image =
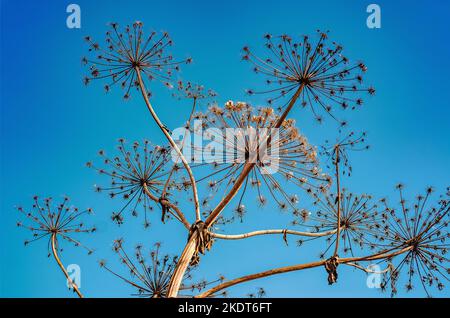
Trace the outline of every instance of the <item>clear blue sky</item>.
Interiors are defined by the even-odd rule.
[[[92,206],[97,214],[86,222],[98,225],[98,233],[82,240],[97,251],[89,258],[82,250],[67,249],[63,255],[63,262],[80,264],[82,271],[82,292],[91,297],[128,296],[134,291],[98,267],[97,260],[105,257],[114,268],[121,268],[111,250],[112,240],[123,235],[129,247],[139,242],[147,244],[162,240],[165,251],[175,254],[181,253],[186,237],[180,226],[174,223],[162,227],[155,217],[151,229],[143,231],[140,220],[131,220],[120,229],[109,221],[110,213],[119,204],[93,191],[93,185],[106,181],[84,166],[84,162],[95,159],[98,148],[113,150],[119,137],[135,140],[149,139],[157,143],[163,141],[159,132],[151,121],[141,100],[135,97],[125,105],[117,93],[106,95],[97,83],[87,88],[82,85],[83,69],[79,60],[87,51],[82,37],[88,34],[101,41],[108,22],[130,23],[140,19],[149,28],[169,31],[175,42],[174,55],[194,57],[194,63],[181,71],[182,78],[200,82],[218,92],[221,104],[229,99],[245,100],[244,89],[262,81],[252,73],[249,65],[240,61],[240,50],[244,45],[261,46],[263,33],[311,34],[317,29],[330,29],[331,38],[343,44],[347,55],[354,60],[363,59],[368,66],[367,81],[377,88],[376,96],[369,99],[361,110],[346,117],[355,129],[368,131],[371,150],[354,156],[354,176],[343,181],[345,186],[358,193],[366,192],[378,197],[387,196],[396,200],[394,185],[402,180],[410,199],[431,184],[442,193],[450,180],[450,122],[448,14],[450,7],[449,1],[375,1],[382,7],[382,29],[370,30],[365,25],[367,1],[171,1],[75,1],[82,9],[82,30],[70,30],[65,26],[67,1],[9,1],[1,0],[1,150],[0,234],[1,240],[0,297],[71,297],[64,284],[64,279],[53,260],[47,258],[45,241],[26,248],[22,244],[29,234],[14,225],[18,217],[15,204],[29,205],[33,194],[58,198],[67,193],[79,208]],[[287,248],[280,237],[260,237],[241,242],[216,242],[212,251],[202,258],[199,278],[213,278],[221,272],[230,278],[262,270],[316,259],[322,244],[298,248],[293,243]],[[242,296],[262,285],[272,297],[287,295],[294,297],[333,296],[381,297],[381,292],[366,287],[364,273],[342,268],[339,284],[328,287],[323,268],[266,278],[231,289],[231,296]],[[290,219],[271,208],[260,211],[250,203],[247,223],[230,226],[229,231],[233,233],[260,228],[283,226]],[[175,102],[162,87],[155,89],[155,104],[168,127],[179,127],[189,112],[187,104]],[[320,126],[312,122],[312,116],[297,109],[294,113],[302,130],[312,143],[319,143],[335,134],[336,126],[329,120]],[[400,287],[400,296],[424,296],[420,289],[408,294]],[[434,296],[450,296],[448,289]]]

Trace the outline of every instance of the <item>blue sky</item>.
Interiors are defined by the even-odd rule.
[[[368,1],[199,1],[75,1],[81,8],[82,27],[79,31],[65,26],[67,1],[9,1],[1,0],[1,180],[0,211],[2,215],[1,232],[0,297],[72,297],[65,287],[63,277],[53,260],[47,258],[45,241],[25,248],[23,242],[29,234],[14,225],[18,217],[14,207],[17,203],[29,207],[33,195],[60,197],[66,193],[79,208],[91,206],[97,213],[85,222],[98,225],[98,233],[82,240],[97,251],[89,257],[82,251],[67,248],[63,255],[64,264],[78,263],[82,270],[82,291],[90,297],[127,297],[134,291],[98,267],[97,260],[105,257],[113,268],[121,268],[111,250],[112,240],[123,235],[130,248],[140,242],[146,245],[162,240],[164,251],[173,254],[181,253],[186,237],[180,226],[174,223],[161,227],[156,216],[149,230],[143,231],[141,219],[131,220],[119,228],[108,220],[118,203],[93,191],[93,185],[105,181],[84,166],[85,162],[95,159],[98,149],[113,150],[119,137],[134,140],[150,139],[156,143],[163,142],[161,135],[150,119],[142,101],[136,97],[125,104],[117,93],[105,95],[98,82],[87,88],[82,85],[83,69],[79,59],[87,53],[83,37],[89,34],[100,41],[110,21],[126,24],[141,19],[149,29],[169,31],[175,43],[173,53],[179,57],[193,56],[194,64],[183,68],[180,76],[217,90],[220,104],[230,99],[245,100],[244,89],[263,81],[252,73],[250,66],[239,59],[242,46],[261,47],[263,33],[312,34],[318,28],[331,30],[330,38],[343,44],[348,57],[353,60],[363,59],[369,69],[365,80],[376,87],[378,94],[368,100],[360,111],[345,115],[355,130],[366,130],[372,149],[353,157],[354,175],[343,180],[345,186],[358,193],[366,192],[378,197],[386,196],[396,200],[394,185],[400,181],[405,183],[410,199],[431,184],[442,193],[450,180],[449,78],[446,72],[449,68],[450,44],[447,40],[449,1],[377,1],[382,10],[382,29],[368,29],[365,24]],[[287,248],[279,237],[260,237],[238,242],[217,242],[212,251],[203,257],[198,277],[210,279],[221,273],[230,278],[275,267],[310,261],[316,258],[321,244],[313,244],[300,249],[291,244]],[[384,297],[379,291],[367,288],[365,275],[355,270],[342,269],[339,284],[328,287],[323,267],[269,278],[230,289],[232,296],[243,296],[261,286],[273,297],[288,295],[294,297],[335,296]],[[163,87],[155,87],[154,103],[167,126],[179,127],[189,113],[188,104],[174,101]],[[249,202],[249,214],[245,223],[229,226],[229,232],[236,233],[252,229],[282,226],[290,219],[273,209],[260,211]],[[322,125],[316,124],[309,113],[296,109],[293,113],[302,131],[312,143],[318,144],[335,135],[336,126],[330,119]],[[420,289],[408,294],[400,287],[400,296],[424,296]],[[434,296],[450,296],[448,290]]]

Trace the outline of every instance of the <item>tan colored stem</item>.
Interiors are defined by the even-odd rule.
[[[190,229],[191,225],[190,224],[186,219],[184,215],[180,209],[175,205],[169,201],[167,200],[166,199],[165,203],[169,208],[175,212],[178,217],[179,221],[188,229]],[[146,184],[144,184],[143,188],[145,193],[149,198],[150,199],[155,202],[159,202],[159,199],[150,192]]]
[[[197,238],[198,232],[193,232],[188,241],[178,261],[170,281],[167,294],[167,297],[177,297],[184,275],[195,252],[197,242]]]
[[[193,194],[195,207],[196,219],[200,221],[200,207],[198,198],[197,187],[195,179],[191,169],[189,165],[181,151],[173,139],[165,125],[161,121],[154,110],[149,100],[147,92],[141,76],[141,72],[138,66],[135,68],[140,88],[141,93],[143,97],[149,111],[156,123],[164,134],[182,162],[189,176],[192,187]]]
[[[278,274],[295,271],[317,267],[322,266],[328,261],[326,260],[322,260],[320,261],[283,267],[269,270],[254,274],[248,275],[231,280],[220,284],[194,297],[201,298],[210,296],[215,293],[219,291],[238,284],[245,282]],[[413,247],[409,246],[395,252],[390,253],[386,251],[375,254],[368,256],[337,259],[338,264],[352,263],[359,261],[367,261],[388,258],[404,253],[410,250]]]
[[[53,233],[51,237],[51,245],[52,251],[54,258],[64,274],[67,280],[70,281],[72,287],[79,297],[79,298],[83,298],[83,296],[79,290],[78,286],[75,283],[70,277],[64,266],[61,261],[58,255],[56,245],[56,233]]]
[[[283,234],[283,235],[287,234],[299,236],[312,237],[319,237],[331,235],[337,232],[333,230],[325,232],[316,232],[318,233],[305,232],[283,229],[272,229],[270,230],[260,230],[246,233],[242,234],[228,235],[217,233],[210,232],[211,236],[215,238],[229,240],[234,240],[243,239],[255,236],[263,235],[278,234]]]
[[[169,184],[174,171],[175,171],[176,166],[178,163],[178,157],[172,168],[168,176],[163,189],[162,194],[163,198],[166,195]],[[196,102],[197,98],[195,96],[193,99],[193,105],[190,114],[187,124],[188,129],[190,128],[191,121],[195,111],[196,106]],[[181,149],[179,150],[183,150],[185,144],[186,136],[189,131],[189,130],[186,130],[183,137],[183,141],[181,145]]]
[[[336,178],[337,196],[336,201],[337,199],[337,222],[336,241],[334,253],[334,256],[337,256],[338,252],[340,236],[341,226],[341,206],[340,201],[341,203],[340,186],[339,164],[339,145],[336,145],[335,150],[335,156],[336,156],[335,160]]]

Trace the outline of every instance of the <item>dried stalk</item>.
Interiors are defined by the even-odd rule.
[[[181,284],[182,277],[188,266],[191,259],[195,252],[195,247],[197,243],[197,235],[192,235],[184,249],[181,257],[180,258],[169,286],[168,297],[176,297]],[[240,189],[247,176],[251,172],[255,165],[256,160],[253,160],[245,164],[241,173],[228,193],[205,220],[205,225],[207,228],[211,226],[223,210],[229,203]],[[300,95],[304,87],[303,83],[294,94],[287,107],[273,128],[279,128],[282,124],[293,107],[296,101]],[[269,143],[271,137],[269,133],[267,142],[262,145],[263,147]],[[257,156],[257,153],[252,155]]]
[[[233,186],[229,192],[221,201],[217,206],[211,213],[205,221],[205,225],[209,227],[217,218],[219,215],[237,193],[248,175],[251,172],[255,165],[256,160],[251,160],[251,162],[246,163],[240,175],[235,182]],[[279,128],[283,123],[289,113],[303,90],[304,84],[302,84],[293,96],[284,112],[282,114],[273,128]],[[267,141],[261,145],[261,151],[265,151],[266,144],[271,142],[271,135],[269,134]],[[257,154],[252,154],[256,158]]]
[[[162,196],[163,197],[166,195],[170,182],[172,176],[178,163],[178,157],[172,168],[168,176],[163,189],[161,197]],[[194,100],[187,124],[187,128],[189,129],[196,107],[196,103],[197,99],[195,96],[193,99]],[[181,150],[184,148],[186,137],[188,130],[186,130],[183,137],[183,141],[181,145]]]
[[[234,240],[243,239],[255,236],[273,234],[280,234],[287,235],[287,234],[299,236],[312,237],[321,237],[331,235],[336,233],[336,230],[333,230],[325,232],[319,232],[315,233],[307,232],[303,232],[285,229],[272,229],[268,230],[259,230],[241,234],[229,235],[222,234],[218,233],[210,232],[211,236],[215,238],[227,240]]]
[[[269,270],[262,272],[241,277],[222,283],[194,297],[197,298],[204,298],[209,296],[219,291],[238,284],[245,282],[278,274],[312,268],[322,266],[326,264],[328,260],[322,260],[320,261],[283,267]],[[407,247],[402,249],[395,252],[390,252],[393,250],[389,250],[368,256],[360,257],[343,258],[337,260],[338,264],[353,263],[359,261],[366,261],[390,258],[403,253],[407,252],[413,248],[411,245]]]
[[[177,296],[185,273],[196,250],[197,243],[198,237],[198,233],[194,231],[189,238],[179,259],[173,274],[168,288],[167,297],[175,297]]]
[[[52,251],[54,258],[64,274],[66,278],[70,283],[72,287],[79,297],[79,298],[83,298],[83,296],[78,287],[75,283],[69,276],[69,275],[61,261],[58,255],[56,245],[57,244],[56,233],[53,233],[51,237],[51,245]]]
[[[193,194],[195,207],[196,220],[201,220],[200,212],[200,208],[197,190],[197,187],[195,179],[191,169],[188,163],[183,155],[181,151],[171,136],[167,128],[161,121],[154,110],[149,100],[146,89],[141,76],[141,72],[138,66],[135,68],[140,88],[141,93],[147,106],[147,107],[156,123],[164,134],[182,162],[189,176],[192,187]]]
[[[336,199],[337,207],[337,224],[336,237],[336,241],[335,248],[333,256],[335,257],[338,256],[339,242],[340,238],[341,222],[341,201],[340,186],[339,165],[339,145],[335,145],[335,154],[336,158],[335,159],[336,179],[337,195]]]

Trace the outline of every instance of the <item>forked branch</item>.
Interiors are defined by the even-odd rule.
[[[195,247],[197,243],[197,235],[192,235],[189,239],[187,245],[186,245],[180,258],[169,286],[168,297],[176,297],[180,288],[183,275],[187,268],[192,257],[195,252]],[[223,210],[230,202],[239,190],[246,179],[255,166],[256,160],[250,160],[243,168],[241,173],[234,183],[232,187],[225,197],[222,199],[216,207],[206,219],[204,223],[207,228],[211,226]],[[292,97],[287,107],[276,123],[273,128],[279,128],[283,123],[289,113],[300,95],[305,85],[301,84],[300,86]],[[269,134],[267,142],[262,144],[261,151],[265,151],[265,148],[270,141],[271,136]],[[251,154],[256,157],[258,154]]]

